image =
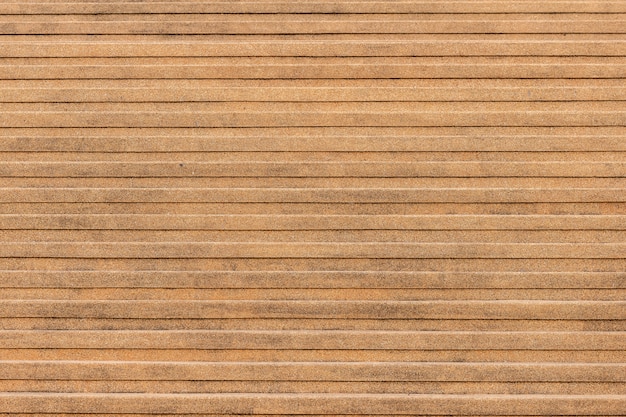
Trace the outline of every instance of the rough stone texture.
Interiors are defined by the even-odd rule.
[[[286,416],[626,416],[626,1],[338,1],[91,1],[0,2],[0,416]]]

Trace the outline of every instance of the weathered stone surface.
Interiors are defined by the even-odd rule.
[[[259,0],[210,2],[41,0],[0,4],[0,416],[144,416],[148,415],[473,416],[626,416],[626,1],[292,1]]]

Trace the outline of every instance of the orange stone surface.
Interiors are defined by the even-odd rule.
[[[539,0],[314,0],[179,1],[169,0],[13,0],[0,6],[0,416],[72,416],[109,417],[258,415],[263,416],[626,416],[626,1]]]

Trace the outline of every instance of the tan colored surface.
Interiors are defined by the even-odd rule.
[[[0,2],[0,415],[13,416],[288,416],[626,416],[626,1],[412,1],[128,1],[40,0]]]

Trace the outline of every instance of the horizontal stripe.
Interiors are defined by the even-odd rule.
[[[356,363],[223,363],[181,362],[172,364],[161,362],[95,362],[85,361],[67,362],[23,362],[1,361],[0,378],[5,379],[101,380],[146,380],[150,381],[173,380],[220,381],[414,381],[501,381],[542,382],[546,381],[625,382],[626,374],[623,364],[507,364],[499,363],[485,364],[469,363],[459,364],[437,363]]]
[[[258,413],[299,414],[322,413],[413,413],[417,407],[423,415],[437,415],[443,412],[455,415],[465,415],[469,412],[522,415],[530,413],[537,415],[548,415],[552,413],[569,414],[577,413],[596,415],[603,413],[610,415],[619,415],[619,410],[626,402],[623,397],[618,395],[578,396],[556,395],[552,396],[522,395],[517,396],[495,395],[408,395],[305,394],[80,394],[47,394],[26,393],[22,394],[0,394],[3,401],[0,411],[13,412],[24,410],[35,413],[55,410],[57,412],[85,412],[102,411],[155,413],[162,412],[188,412],[245,413],[253,409]]]
[[[22,65],[0,65],[0,80],[102,79],[107,80],[123,79],[196,80],[272,80],[276,79],[295,80],[324,80],[328,79],[347,80],[363,79],[373,82],[390,78],[399,79],[497,79],[582,79],[586,80],[605,79],[623,79],[626,72],[626,65],[619,63],[609,65],[601,62],[580,64],[561,63],[551,64],[538,63],[532,64],[493,63],[489,64],[455,63],[442,64],[414,63],[398,63],[394,64],[369,62],[363,63],[315,63],[313,67],[304,62],[291,64],[276,62],[266,62],[256,65],[245,63],[213,63],[209,62],[164,64],[140,63],[133,65],[125,65],[121,59],[109,59],[105,62],[95,63],[86,62],[81,65],[72,65],[70,57],[69,62],[61,64],[45,63],[30,63]]]
[[[332,102],[421,101],[513,101],[522,102],[545,101],[601,101],[620,100],[626,92],[626,88],[612,87],[580,87],[550,88],[529,90],[528,88],[486,88],[479,90],[472,88],[348,88],[335,87],[303,88],[280,87],[276,88],[208,88],[204,89],[192,88],[181,89],[168,87],[157,89],[151,88],[129,88],[107,89],[103,88],[79,89],[3,89],[2,102],[23,102],[27,103],[44,102],[59,103],[104,102],[204,102],[223,101],[243,102],[248,101],[271,102],[306,102],[313,101]]]
[[[412,270],[470,272],[475,271],[506,272],[520,270],[535,272],[581,271],[588,272],[596,271],[617,273],[626,269],[626,259],[621,257],[614,259],[590,258],[554,258],[550,259],[528,258],[482,258],[478,259],[426,258],[415,259],[365,258],[344,258],[338,267],[337,258],[141,258],[0,258],[0,269],[19,270],[29,269],[76,270],[86,269],[97,270],[152,270],[156,269],[189,271],[205,270],[229,270],[227,269],[270,271],[290,269],[299,271],[314,270],[335,271],[339,268],[350,271],[369,271]]]
[[[29,188],[39,187],[44,188],[100,187],[105,188],[179,188],[183,187],[200,189],[209,187],[224,188],[315,188],[328,186],[329,177],[308,177],[304,178],[284,177],[178,177],[174,178],[156,177],[135,178],[131,177],[115,178],[91,177],[87,178],[71,177],[15,177],[11,178],[3,177],[3,184],[10,188],[24,187]],[[334,188],[421,188],[425,187],[440,188],[456,187],[461,188],[515,188],[522,187],[543,189],[576,187],[593,188],[626,188],[626,177],[610,178],[558,177],[547,178],[543,177],[505,177],[471,178],[449,177],[439,178],[425,177],[414,178],[407,177],[385,178],[336,177],[332,179]],[[593,214],[602,214],[595,211]],[[358,210],[353,213],[360,214]],[[229,210],[225,214],[233,212]]]
[[[233,21],[212,19],[208,21],[188,20],[187,14],[178,21],[164,21],[154,22],[142,20],[130,21],[131,20],[103,22],[95,20],[91,21],[77,21],[72,17],[61,20],[42,23],[19,19],[11,21],[0,20],[0,33],[12,35],[19,34],[125,34],[149,35],[156,34],[308,34],[418,34],[446,33],[488,34],[519,33],[626,33],[626,20],[602,19],[591,20],[594,16],[586,17],[590,20],[549,20],[545,19],[524,21],[503,19],[487,21],[481,20],[454,20],[450,19],[434,20],[416,20],[410,21],[393,19],[367,20],[295,21],[291,19],[285,19],[281,21],[245,20]]]
[[[480,114],[522,112],[530,114],[556,112],[602,114],[620,113],[626,111],[626,101],[594,102],[573,102],[535,103],[513,102],[502,103],[482,102],[472,103],[473,111],[467,111],[467,103],[397,102],[351,102],[329,103],[286,103],[282,102],[262,103],[248,103],[244,102],[224,103],[211,102],[199,103],[1,103],[0,108],[4,113],[65,113],[69,114],[98,112],[104,114],[110,113],[115,114],[151,113],[158,114],[167,112],[183,114],[191,113],[210,114],[226,112],[230,113],[255,115],[264,112],[281,114],[285,112],[313,113],[335,115],[358,113],[364,114],[381,113],[412,114],[444,112],[452,112],[460,114]]]
[[[406,112],[402,113],[362,112],[345,112],[341,113],[319,112],[302,112],[298,113],[286,112],[220,112],[200,113],[191,111],[181,112],[118,112],[84,111],[74,113],[46,111],[3,111],[0,115],[0,126],[5,128],[16,127],[71,127],[75,128],[90,127],[164,127],[168,126],[183,127],[228,127],[232,128],[259,127],[353,126],[358,127],[433,126],[547,126],[626,126],[626,112],[618,110],[611,111],[565,112],[559,111],[497,112]]]
[[[340,13],[622,13],[626,12],[626,7],[620,1],[587,2],[575,1],[553,1],[549,2],[521,1],[513,3],[501,1],[448,1],[444,2],[422,1],[408,1],[394,2],[391,6],[388,2],[372,1],[353,1],[349,2],[333,1],[322,1],[299,3],[273,1],[263,2],[252,1],[231,3],[223,2],[202,3],[198,2],[149,2],[145,4],[133,2],[121,2],[107,3],[85,2],[75,3],[65,1],[59,2],[19,3],[4,3],[0,9],[0,14],[83,14],[172,13],[327,13],[335,14]]]
[[[182,318],[211,319],[236,318],[240,319],[297,318],[323,319],[328,318],[367,319],[514,319],[543,320],[556,318],[567,319],[626,320],[626,302],[588,301],[569,302],[561,301],[458,301],[412,302],[391,301],[381,302],[366,301],[342,302],[325,301],[321,302],[311,301],[141,301],[38,301],[30,300],[10,301],[6,300],[0,307],[0,317],[97,318]]]
[[[171,57],[216,56],[246,57],[251,56],[294,56],[309,57],[373,56],[388,57],[427,56],[504,56],[509,55],[534,56],[626,56],[626,41],[621,40],[599,41],[588,40],[566,41],[509,41],[489,40],[471,41],[467,40],[457,41],[446,40],[432,41],[307,41],[290,41],[240,42],[179,42],[173,41],[151,42],[82,42],[78,41],[64,42],[55,41],[3,42],[0,57],[144,57],[167,56]]]
[[[21,331],[1,331],[0,349],[12,348],[45,349],[63,348],[106,349],[260,349],[375,350],[379,349],[422,350],[579,350],[622,350],[626,341],[626,332],[406,332],[288,331],[65,331]]]
[[[25,162],[5,163],[0,168],[0,177],[76,177],[80,178],[93,177],[215,177],[342,177],[390,178],[399,177],[500,177],[626,177],[626,163],[591,162],[441,162],[399,163],[367,162],[337,163],[321,162],[313,163],[307,162],[289,163],[267,162],[241,163],[203,163],[199,162],[169,163],[155,162],[123,163],[90,161],[88,162]]]
[[[626,217],[621,215],[603,216],[545,215],[509,216],[487,215],[448,215],[444,216],[412,215],[364,215],[358,216],[338,215],[143,215],[15,215],[0,214],[0,227],[5,230],[35,229],[40,230],[56,229],[63,230],[81,229],[126,230],[310,230],[510,230],[626,230]]]
[[[277,300],[317,301],[321,302],[362,301],[383,302],[391,300],[405,302],[424,302],[434,300],[450,301],[471,300],[500,301],[515,300],[568,302],[574,300],[588,302],[592,301],[613,302],[624,300],[626,289],[618,288],[595,288],[573,289],[550,288],[516,289],[487,289],[383,288],[283,288],[196,288],[192,290],[185,288],[90,288],[86,286],[76,292],[76,287],[56,288],[4,288],[0,298],[6,300],[70,300],[74,301],[111,300],[178,300],[183,302],[205,299],[220,301]],[[272,319],[250,319],[227,318],[220,319],[190,318],[159,318],[139,319],[113,318],[109,319],[91,318],[91,322],[113,327],[92,327],[96,329],[144,329],[175,330],[179,324],[188,329],[254,330],[259,329],[273,330],[286,329],[321,329],[370,330],[459,330],[514,330],[626,330],[626,320],[612,320],[608,321],[589,319],[564,320],[536,319],[523,321],[530,327],[525,328],[515,319],[424,319],[412,320],[400,318],[347,319],[330,317],[326,319],[306,318]],[[24,328],[37,329],[91,329],[70,318],[6,318],[1,320],[7,330]],[[28,325],[28,323],[38,323],[42,327]],[[465,328],[462,323],[474,326]],[[14,323],[22,323],[17,328]]]
[[[344,271],[251,271],[244,272],[222,271],[39,271],[32,270],[24,271],[0,270],[0,288],[203,288],[379,288],[424,289],[433,288],[448,289],[475,288],[496,289],[500,288],[523,289],[550,288],[564,289],[571,288],[626,288],[626,284],[621,273],[601,272],[452,272]]]
[[[491,394],[561,394],[566,391],[568,395],[594,395],[621,394],[625,384],[612,382],[529,382],[524,383],[506,382],[367,382],[352,381],[346,382],[322,381],[199,381],[92,381],[0,380],[0,390],[14,392],[50,392],[54,390],[64,392],[123,393],[149,392],[154,393],[222,393],[245,392],[270,393],[326,393],[361,394],[365,393],[378,394],[436,394],[445,391],[451,394],[480,394],[488,388]],[[101,414],[94,414],[89,417],[103,416]],[[116,413],[116,417],[127,416]],[[140,416],[134,413],[133,417]]]
[[[126,152],[310,152],[473,152],[538,152],[611,151],[622,152],[626,151],[626,143],[620,135],[583,135],[574,133],[570,136],[556,135],[501,135],[419,135],[417,141],[415,136],[407,135],[392,136],[388,135],[344,135],[278,136],[256,135],[214,136],[207,132],[203,135],[188,136],[174,135],[142,135],[133,132],[126,136],[119,136],[114,133],[101,136],[92,136],[93,130],[81,137],[76,137],[69,131],[65,136],[33,134],[25,133],[19,136],[8,136],[8,129],[4,136],[0,136],[0,152],[114,152],[118,154]]]
[[[580,188],[562,189],[526,189],[522,188],[460,189],[456,188],[440,189],[417,188],[397,189],[334,189],[330,188],[302,189],[267,188],[261,189],[242,189],[201,188],[197,189],[143,188],[130,189],[96,188],[54,188],[48,189],[26,188],[0,188],[0,203],[41,202],[72,202],[76,203],[99,202],[105,203],[124,202],[176,203],[191,202],[197,203],[220,202],[245,203],[290,203],[444,203],[549,202],[553,203],[560,202],[625,202],[626,197],[621,189]]]
[[[567,351],[493,350],[454,350],[435,351],[415,350],[298,350],[208,350],[172,349],[27,349],[2,349],[3,359],[18,360],[80,360],[88,357],[100,360],[143,361],[147,360],[160,361],[231,361],[239,362],[274,361],[288,362],[296,359],[300,361],[345,361],[352,362],[367,361],[439,362],[443,361],[456,362],[541,362],[576,363],[624,362],[625,354],[620,350],[598,351]]]
[[[626,244],[619,243],[571,244],[510,243],[506,244],[476,243],[403,243],[396,242],[374,243],[349,243],[341,242],[307,243],[265,242],[261,243],[233,242],[166,242],[146,243],[126,242],[122,245],[115,242],[101,242],[61,243],[55,242],[37,243],[3,242],[0,252],[1,258],[136,258],[150,259],[159,258],[278,258],[377,259],[474,259],[491,258],[520,259],[524,258],[545,259],[576,258],[620,259],[626,251]]]
[[[131,319],[6,318],[0,320],[0,325],[6,330],[34,329],[43,330],[175,330],[183,328],[190,330],[304,330],[409,331],[498,331],[502,332],[523,331],[626,331],[626,321],[620,320],[446,320],[431,319],[418,320],[386,319],[381,320],[327,319]],[[616,393],[626,385],[615,383],[601,392],[602,386],[588,387],[598,393]],[[348,384],[341,384],[336,392],[359,392],[368,387],[352,387]],[[608,357],[599,353],[595,358],[587,357],[588,361],[615,361],[623,356]],[[393,356],[399,360],[416,361],[427,356],[408,356],[405,351],[405,357]],[[265,357],[269,360],[300,360],[295,354],[292,358],[285,356]],[[228,384],[208,384],[204,387],[210,390],[223,388],[228,389]],[[499,358],[503,360],[511,360],[512,355],[507,358],[495,354],[491,357],[483,356],[480,360],[493,360]],[[287,390],[291,389],[278,382],[265,387]],[[404,387],[409,393],[411,387],[404,384],[388,382],[389,387]],[[306,391],[306,386],[300,383],[290,386],[295,389],[300,388],[301,392],[321,392],[319,391]],[[569,390],[552,386],[554,393],[577,393]],[[527,356],[528,360],[557,360],[544,355],[533,358]],[[44,358],[54,354],[50,351],[33,350]],[[372,390],[378,389],[382,392],[394,392],[392,388],[388,391],[378,384],[373,384]],[[181,358],[173,358],[174,362],[184,358],[198,361],[198,357],[185,356],[181,350]],[[520,385],[508,389],[517,388],[516,393],[524,393],[527,384]],[[575,362],[581,356],[573,356],[569,358],[561,358],[565,362]],[[239,389],[255,391],[256,387],[249,383]],[[221,360],[238,359],[232,356],[213,357],[213,360]],[[6,380],[0,384],[6,391],[13,380]],[[201,391],[202,387],[192,383],[188,384],[190,392],[197,388]],[[438,360],[460,361],[443,354]],[[423,392],[443,392],[433,391],[437,387],[422,387]],[[80,359],[81,352],[74,352],[75,356],[65,356],[71,359]],[[310,388],[328,392],[325,388],[316,385]],[[365,357],[349,359],[344,356],[347,360],[369,360]],[[320,360],[321,357],[305,356],[311,360]],[[451,387],[450,393],[464,393]],[[479,392],[480,386],[466,393]],[[135,352],[133,358],[145,360]],[[121,361],[127,360],[131,356],[124,357],[118,356]],[[383,361],[390,359],[380,356],[375,356]],[[109,388],[106,392],[115,392],[115,388]],[[8,389],[15,391],[22,391],[25,389]],[[426,361],[437,359],[431,356]],[[327,356],[326,360],[337,360]],[[264,351],[254,351],[255,355]],[[155,389],[162,384],[154,384]],[[500,387],[500,392],[507,387]],[[104,358],[96,355],[92,357]],[[123,389],[127,392],[128,386]],[[112,384],[119,386],[124,384]]]

